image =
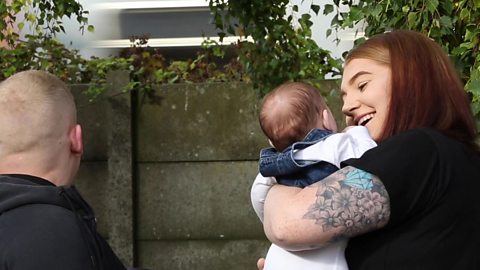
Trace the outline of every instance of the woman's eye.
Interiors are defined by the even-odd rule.
[[[365,88],[368,83],[369,82],[366,81],[362,82],[358,84],[358,89],[359,87],[360,91],[364,91]]]

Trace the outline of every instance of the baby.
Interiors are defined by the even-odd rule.
[[[263,223],[263,203],[269,189],[276,183],[302,188],[321,180],[340,168],[340,162],[347,159],[359,157],[367,150],[376,146],[375,142],[371,139],[366,128],[362,126],[352,127],[342,133],[336,133],[337,126],[332,114],[318,90],[309,84],[297,82],[289,82],[281,85],[265,96],[261,109],[259,118],[261,127],[273,148],[261,149],[259,167],[260,172],[254,181],[251,192],[251,199],[254,210]],[[348,269],[344,255],[347,241],[340,241],[325,248],[312,250],[290,252],[272,244],[267,254],[265,264],[265,270],[309,269]]]

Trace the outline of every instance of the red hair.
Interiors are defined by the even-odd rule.
[[[346,64],[353,59],[363,58],[373,60],[389,66],[391,70],[391,97],[388,115],[379,141],[384,140],[400,132],[414,128],[425,127],[432,128],[469,145],[475,145],[475,138],[477,134],[475,120],[470,107],[470,103],[461,81],[450,59],[439,45],[422,34],[417,32],[404,30],[397,30],[372,37],[351,51],[346,58]]]

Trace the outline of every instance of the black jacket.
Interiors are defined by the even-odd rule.
[[[0,270],[57,270],[107,270],[125,269],[107,243],[96,231],[96,221],[92,210],[74,187],[58,187],[47,181],[39,178],[27,175],[0,175]]]

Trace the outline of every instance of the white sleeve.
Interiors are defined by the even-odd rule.
[[[342,160],[342,161],[350,158],[357,158],[364,154],[368,150],[377,146],[376,142],[372,139],[369,133],[367,128],[363,126],[355,126],[350,128],[346,131],[344,133],[348,134],[352,144],[351,147],[356,149],[357,155],[353,156],[349,156],[343,159]]]
[[[340,168],[340,164],[341,162],[350,158],[357,158],[364,154],[363,153],[377,145],[370,136],[367,129],[361,126],[350,127],[346,132],[333,134],[327,137],[323,140],[304,149],[295,152],[293,156],[295,160],[320,160],[328,162],[335,165]]]
[[[255,212],[263,224],[264,214],[264,205],[265,199],[271,187],[277,184],[275,177],[264,177],[259,173],[255,179],[251,189],[251,201]]]

